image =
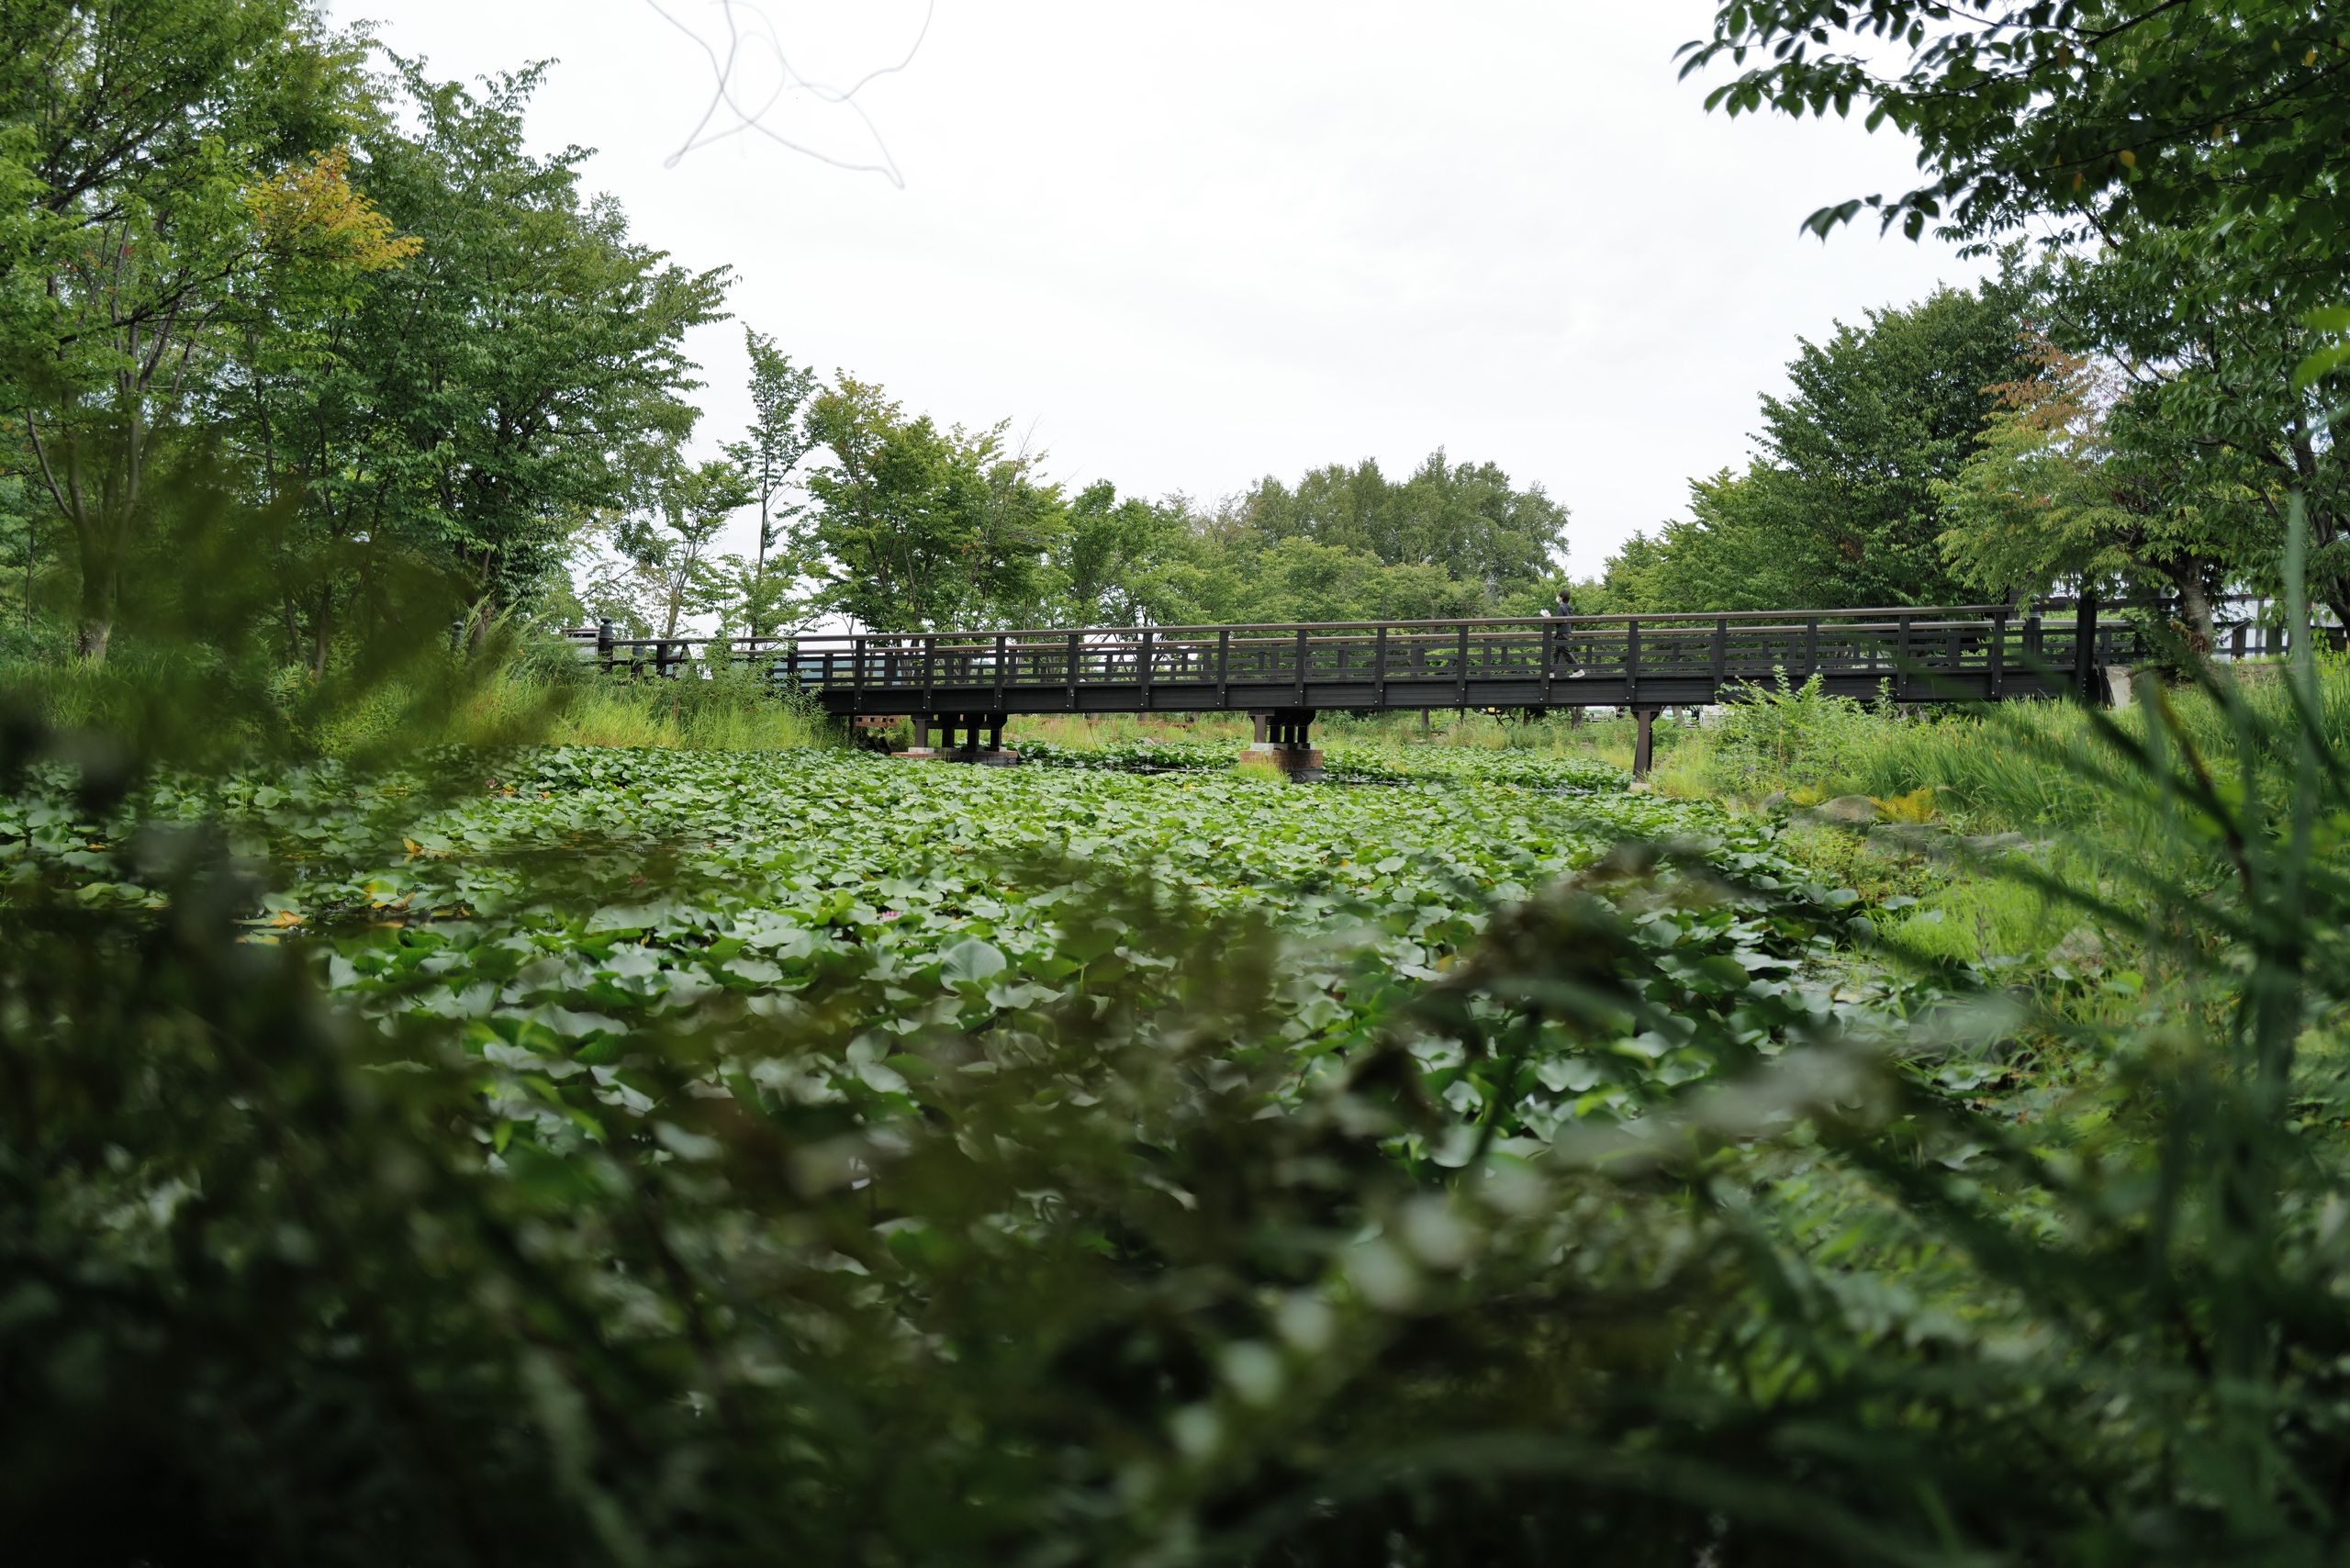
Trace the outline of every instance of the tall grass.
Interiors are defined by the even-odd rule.
[[[1472,710],[1429,711],[1425,723],[1417,711],[1358,715],[1337,711],[1321,713],[1313,725],[1316,745],[1424,745],[1531,752],[1568,758],[1594,758],[1628,768],[1635,743],[1633,721],[1626,714],[1572,716],[1562,711],[1536,719]],[[1229,741],[1236,748],[1248,743],[1253,729],[1243,713],[1115,713],[1092,715],[1015,715],[1007,732],[1007,745],[1033,740],[1069,749],[1117,748],[1146,741]],[[1656,722],[1654,738],[1661,768],[1696,731],[1668,715]]]
[[[452,718],[451,739],[459,741],[506,734],[522,715],[541,714],[543,737],[551,744],[699,750],[787,750],[841,744],[835,726],[810,706],[783,698],[755,683],[722,678],[633,681],[619,678],[568,681],[524,667],[508,668],[476,690]]]
[[[1809,790],[1824,795],[1857,793],[1885,800],[1929,788],[1942,812],[1982,826],[2023,829],[2088,826],[2107,820],[2115,808],[2111,798],[2083,784],[2112,754],[2098,732],[2107,717],[2059,701],[2014,702],[1984,711],[1897,711],[1826,696],[1810,688],[1781,688],[1724,709],[1716,726],[1688,740],[1675,772],[1695,788],[1750,801],[1775,790]],[[2247,733],[2209,692],[2193,687],[2158,692],[2156,700],[2195,749],[2223,768],[2237,768],[2242,734],[2251,734],[2256,767],[2276,767],[2288,761],[2272,737],[2295,734],[2290,691],[2273,667],[2254,666],[2236,672],[2242,703],[2257,722]],[[2350,745],[2350,659],[2321,658],[2314,678],[2314,733],[2334,752]],[[2143,704],[2109,716],[2126,734],[2143,742],[2154,721]]]

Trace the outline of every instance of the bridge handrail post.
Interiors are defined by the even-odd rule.
[[[1806,624],[1805,666],[1804,680],[1807,681],[1819,668],[1818,646],[1820,625],[1820,618],[1816,614],[1807,618]]]
[[[1727,617],[1718,615],[1715,622],[1710,653],[1711,678],[1716,700],[1719,700],[1727,674],[1727,650],[1729,625]]]
[[[2074,659],[2074,681],[2076,689],[2085,701],[2095,701],[2098,609],[2096,593],[2085,581],[2076,600]]]
[[[1897,617],[1897,644],[1892,686],[1894,701],[1897,702],[1903,700],[1908,690],[1905,684],[1907,668],[1912,658],[1912,615],[1903,613]]]
[[[1458,709],[1465,712],[1468,678],[1470,628],[1465,621],[1459,624],[1457,646],[1456,678],[1456,697]]]
[[[1375,704],[1382,709],[1385,705],[1387,625],[1382,622],[1375,629],[1372,676]]]
[[[1081,642],[1081,632],[1071,632],[1067,637],[1067,664],[1065,672],[1067,682],[1069,711],[1074,712],[1078,711],[1078,699]]]
[[[2008,633],[2009,610],[1994,611],[1989,658],[1988,693],[1991,699],[1998,701],[2003,694],[2005,658],[2004,645]]]
[[[1152,629],[1145,628],[1140,631],[1137,655],[1139,700],[1143,711],[1149,711],[1152,706],[1153,656],[1154,638]]]
[[[934,711],[933,700],[934,679],[935,635],[926,633],[923,637],[923,706],[925,712]]]
[[[1639,622],[1635,618],[1626,622],[1625,676],[1628,707],[1637,700],[1639,649]]]
[[[1216,681],[1219,708],[1228,708],[1229,655],[1231,633],[1227,627],[1219,629]]]
[[[1297,629],[1295,640],[1295,706],[1300,709],[1306,707],[1306,678],[1308,649],[1308,630],[1302,625]]]
[[[1006,633],[999,633],[995,637],[994,658],[995,692],[996,711],[1002,712],[1004,709],[1006,698],[1006,666],[1008,637]]]
[[[1559,622],[1556,617],[1545,617],[1541,622],[1539,634],[1540,686],[1542,703],[1547,711],[1552,696],[1555,667],[1557,663]]]
[[[616,637],[613,620],[608,617],[599,620],[597,627],[596,655],[600,664],[609,668],[614,660]]]

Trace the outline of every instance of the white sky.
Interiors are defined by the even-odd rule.
[[[1833,200],[1915,183],[1909,148],[1848,125],[1705,114],[1706,81],[1677,82],[1673,49],[1710,25],[1709,0],[942,0],[910,65],[868,82],[847,106],[794,89],[760,118],[766,129],[852,163],[893,159],[905,183],[826,165],[756,133],[722,137],[674,162],[713,94],[709,58],[649,0],[331,0],[338,20],[375,19],[386,44],[463,78],[549,56],[558,60],[530,123],[536,145],[597,147],[586,178],[624,203],[636,235],[694,266],[732,265],[733,322],[705,330],[691,345],[708,372],[700,444],[735,436],[747,414],[741,324],[757,326],[801,362],[880,382],[911,409],[976,426],[1010,416],[1072,486],[1106,476],[1126,493],[1223,496],[1262,476],[1371,455],[1398,476],[1437,445],[1543,485],[1572,510],[1571,570],[1588,576],[1626,535],[1682,510],[1688,479],[1745,460],[1762,392],[1779,389],[1796,338],[1978,274],[1944,247],[1850,230],[1824,245],[1796,231],[1805,214]],[[778,38],[801,79],[839,87],[901,58],[923,26],[925,0],[736,0],[737,26]],[[722,48],[728,11],[719,0],[658,0],[676,19]],[[756,107],[780,80],[774,52],[754,46],[742,57],[737,95]],[[739,122],[722,106],[705,136]]]

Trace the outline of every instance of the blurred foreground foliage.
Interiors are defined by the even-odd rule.
[[[2153,700],[2142,731],[2102,723],[2092,788],[2171,824],[2165,854],[2066,882],[2022,864],[2012,874],[2143,951],[2142,980],[2089,1012],[1940,969],[1899,1007],[1787,1009],[1765,1037],[1692,980],[1715,971],[1645,934],[1677,906],[1785,910],[1793,893],[1662,845],[1627,845],[1494,916],[1441,972],[1310,1085],[1281,1028],[1285,941],[1262,914],[1072,870],[1070,928],[1102,932],[1060,991],[991,1000],[1003,955],[973,943],[916,977],[875,957],[857,983],[787,997],[755,985],[677,991],[568,1053],[500,1047],[449,1020],[351,1006],[313,943],[255,934],[271,868],[241,855],[232,802],[15,858],[0,956],[0,1516],[30,1561],[114,1563],[1480,1563],[1603,1554],[1616,1562],[2322,1562],[2340,1555],[2350,1440],[2350,1215],[2341,1162],[2350,778],[2319,740],[2311,669],[2281,706],[2209,689],[2237,732],[2227,771]],[[22,700],[0,734],[12,794],[73,790],[101,821],[167,772],[183,800],[292,745],[279,693],[235,678],[238,615],[218,587],[185,622],[185,660],[114,663],[94,727],[69,733]],[[1640,1030],[1705,1057],[1710,1070],[1536,1148],[1504,1125],[1521,1084],[1574,1051]],[[390,834],[494,753],[410,755],[369,820]],[[530,868],[543,899],[608,900],[610,865],[551,853]],[[632,897],[702,897],[693,856],[634,847]],[[412,655],[370,679],[453,701],[470,666]],[[806,1092],[815,1062],[851,1064],[869,1095]],[[1470,1100],[1432,1092],[1438,1057],[1486,1086]],[[881,1007],[919,1017],[882,1057],[871,1041]],[[2030,1052],[2068,1064],[2006,1092]]]

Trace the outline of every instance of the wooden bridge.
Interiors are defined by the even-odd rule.
[[[921,752],[937,729],[952,751],[1000,751],[1002,725],[1012,714],[1236,711],[1258,715],[1259,744],[1303,754],[1315,715],[1331,710],[1613,708],[1639,717],[1636,771],[1646,771],[1651,719],[1664,708],[1733,700],[1744,688],[1818,676],[1829,693],[1908,704],[1995,700],[2099,689],[2103,668],[2143,659],[2138,627],[2086,599],[2060,606],[2054,617],[2007,605],[1339,623],[817,634],[738,639],[621,639],[610,625],[570,633],[588,658],[643,675],[674,676],[714,656],[766,668],[779,685],[797,688],[838,717],[911,715]]]

